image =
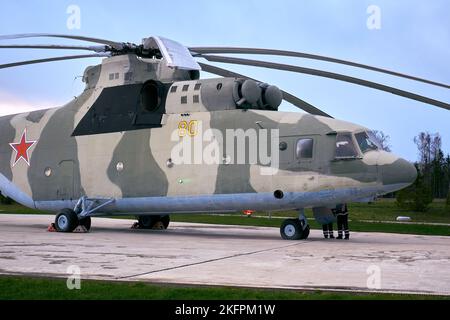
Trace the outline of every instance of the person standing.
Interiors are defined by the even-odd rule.
[[[349,235],[350,235],[349,231],[348,220],[348,213],[347,204],[343,203],[345,204],[339,204],[337,205],[335,210],[337,218],[338,234],[337,240],[338,239],[343,239],[343,234],[346,235],[344,239],[349,240]]]
[[[331,222],[332,223],[327,223],[322,225],[323,233],[325,239],[329,239],[327,238],[333,239],[335,238],[333,232],[333,223]]]

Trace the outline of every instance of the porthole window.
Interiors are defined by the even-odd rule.
[[[283,151],[286,150],[288,146],[286,142],[283,141],[279,143],[279,150]]]
[[[297,159],[311,159],[313,156],[313,139],[309,138],[302,138],[297,141],[296,149],[296,153]]]
[[[221,84],[223,83],[218,83],[216,87],[219,92],[221,90],[223,85]]]
[[[141,105],[144,110],[149,111],[149,112],[154,111],[159,108],[161,101],[159,94],[159,92],[157,83],[151,81],[146,83],[145,83],[141,91]]]
[[[123,171],[124,167],[124,166],[123,162],[118,162],[116,166],[116,170],[119,172]]]
[[[44,174],[46,177],[50,177],[52,173],[52,169],[49,167],[47,167],[46,169],[45,167]]]

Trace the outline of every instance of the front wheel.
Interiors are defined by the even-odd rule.
[[[280,228],[280,233],[282,238],[286,240],[296,240],[301,239],[302,233],[302,227],[300,221],[297,219],[288,219],[284,220]]]

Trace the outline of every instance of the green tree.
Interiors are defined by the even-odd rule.
[[[429,204],[433,201],[432,191],[428,184],[425,183],[423,174],[418,169],[418,175],[416,181],[409,187],[398,192],[396,196],[397,204],[400,208],[416,211],[423,212],[427,211]]]

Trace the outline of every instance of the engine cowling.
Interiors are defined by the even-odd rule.
[[[238,108],[251,108],[267,110],[277,110],[282,101],[283,96],[281,90],[276,86],[254,81],[250,79],[237,79],[233,91],[234,99]]]

